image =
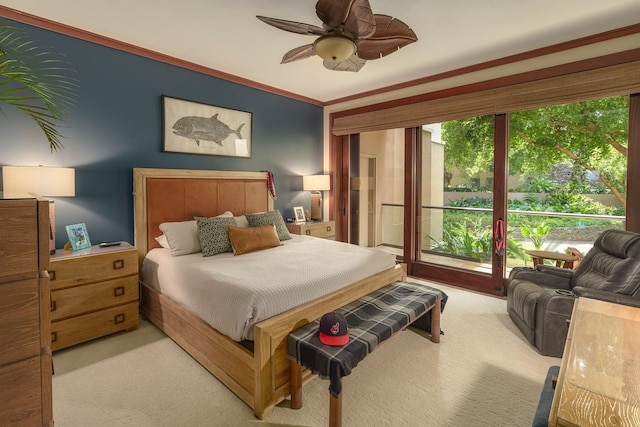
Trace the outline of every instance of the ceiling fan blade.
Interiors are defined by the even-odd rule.
[[[319,0],[316,5],[316,14],[322,21],[327,29],[334,30],[342,27],[343,31],[341,33],[355,39],[362,38],[366,38],[374,34],[376,24],[373,12],[368,0]]]
[[[402,21],[387,15],[382,15],[376,14],[376,30],[372,37],[362,40],[356,40],[358,57],[362,59],[369,60],[379,59],[392,53],[407,45],[417,41],[417,37],[414,31],[406,24]]]
[[[298,47],[291,50],[284,55],[281,62],[282,64],[296,61],[308,58],[315,55],[315,50],[313,44],[309,44],[302,46]]]
[[[299,34],[312,35],[318,35],[320,36],[328,34],[326,30],[320,27],[315,25],[280,19],[261,16],[255,16],[260,20],[270,25],[279,29]]]
[[[339,61],[324,60],[323,63],[324,67],[330,70],[337,71],[344,71],[357,72],[365,66],[366,61],[357,57],[355,54],[346,60],[338,62]]]

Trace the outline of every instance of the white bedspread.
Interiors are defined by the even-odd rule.
[[[253,340],[253,327],[256,323],[329,293],[395,265],[395,256],[380,250],[312,237],[294,235],[292,239],[283,242],[283,246],[237,256],[230,253],[221,254],[211,257],[203,257],[201,253],[172,257],[168,249],[153,249],[147,255],[142,266],[142,281],[188,309],[220,332],[237,341],[245,339]]]

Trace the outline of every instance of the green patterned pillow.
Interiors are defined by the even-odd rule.
[[[229,238],[226,226],[229,225],[236,226],[235,218],[221,217],[208,218],[196,217],[198,234],[203,256],[207,257],[215,255],[220,253],[233,251]]]
[[[273,210],[265,213],[249,214],[245,214],[250,227],[256,227],[274,224],[280,241],[287,240],[292,238],[281,215],[279,211]]]

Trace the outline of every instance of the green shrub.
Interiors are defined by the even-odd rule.
[[[554,191],[560,189],[560,185],[556,182],[550,179],[543,177],[535,177],[528,182],[520,185],[510,190],[514,192],[539,193],[546,193]]]
[[[437,252],[475,259],[481,262],[490,262],[493,250],[492,239],[492,230],[491,225],[487,226],[483,226],[480,221],[472,222],[473,221],[451,222],[447,221],[444,225],[442,240],[438,240],[430,235],[428,236],[433,245],[431,249]],[[524,259],[524,251],[521,246],[517,241],[508,238],[506,243],[507,257]]]
[[[523,223],[521,227],[521,232],[524,238],[528,238],[533,242],[535,250],[540,250],[546,239],[550,231],[550,227],[543,222],[535,227]]]

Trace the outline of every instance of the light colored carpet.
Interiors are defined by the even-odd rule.
[[[448,293],[449,300],[442,316],[442,329],[445,333],[439,344],[432,343],[425,332],[409,330],[397,334],[360,363],[350,376],[343,378],[343,426],[530,426],[547,370],[551,365],[559,364],[560,359],[541,356],[527,342],[508,317],[505,300],[437,284],[429,284]],[[54,358],[53,404],[56,427],[93,426],[293,426],[326,426],[328,422],[328,382],[317,378],[303,387],[303,409],[291,411],[288,401],[282,402],[266,421],[258,421],[247,406],[152,324],[142,320],[139,328],[133,332],[116,334],[56,352]]]

